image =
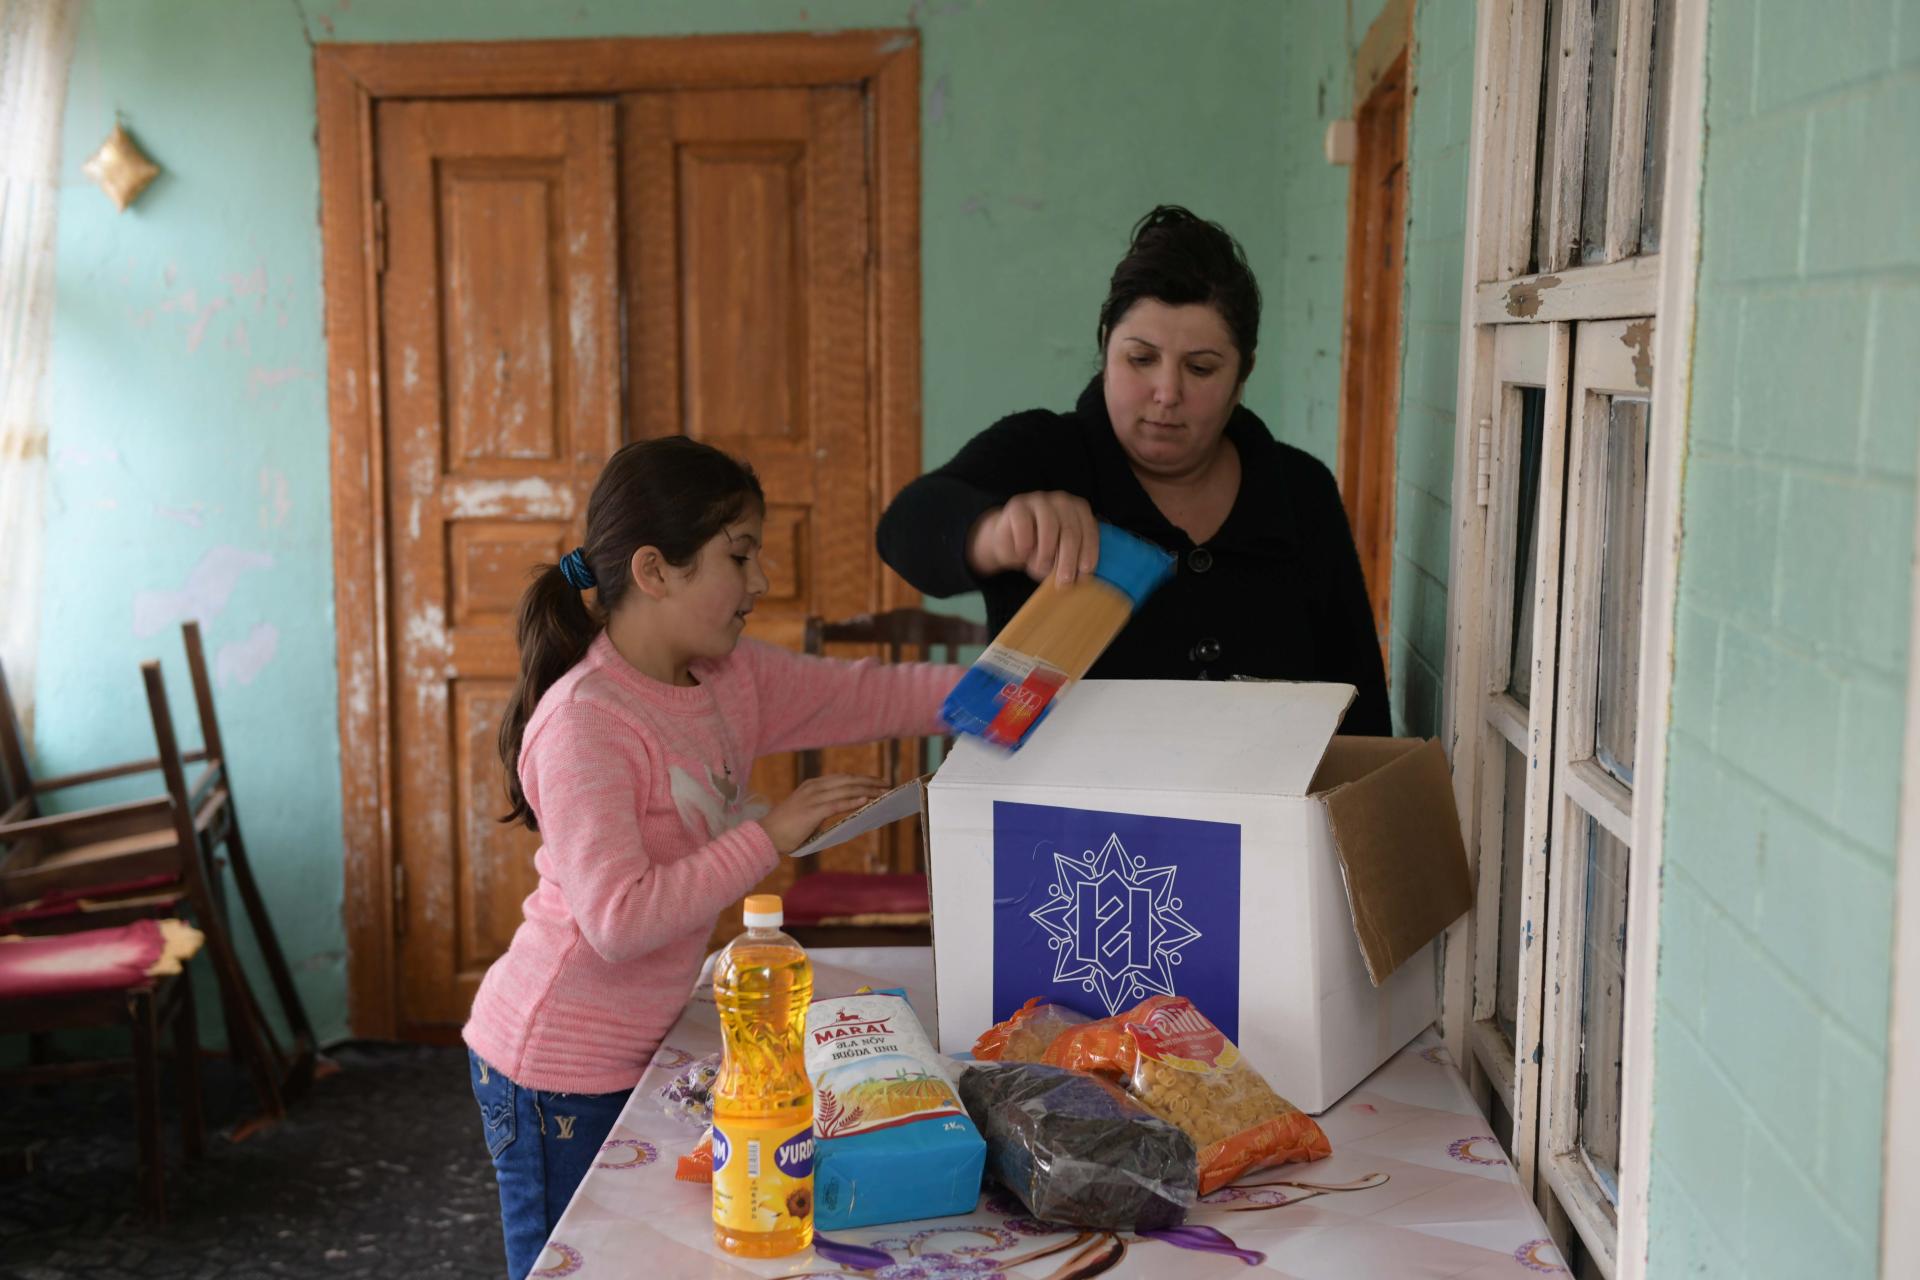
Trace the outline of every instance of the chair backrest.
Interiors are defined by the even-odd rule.
[[[806,653],[822,654],[827,644],[880,645],[886,662],[917,661],[961,662],[963,648],[984,646],[991,637],[986,624],[957,616],[932,613],[918,608],[903,608],[834,621],[808,617],[803,644]],[[918,743],[917,772],[922,775],[932,768],[931,738]],[[818,771],[817,753],[808,753],[802,764],[802,777],[813,777]],[[952,737],[942,737],[943,751],[951,747]]]
[[[224,769],[226,762],[198,621],[190,620],[182,624],[183,638],[202,736],[202,754],[210,762],[218,762]]]

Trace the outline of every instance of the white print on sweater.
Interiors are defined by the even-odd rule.
[[[705,782],[700,782],[678,764],[670,767],[670,790],[683,823],[696,838],[713,839],[746,821],[759,819],[769,811],[769,806],[760,797],[746,797],[729,773],[715,774],[711,766],[702,766]],[[697,816],[705,827],[704,838],[695,822]]]

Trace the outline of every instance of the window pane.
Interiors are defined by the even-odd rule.
[[[1549,153],[1545,145],[1555,114],[1562,57],[1559,35],[1562,0],[1548,0],[1544,25],[1541,83],[1534,133],[1535,155],[1532,230],[1532,249],[1527,269],[1530,274],[1542,269],[1545,220],[1551,180],[1546,168]]]
[[[1581,1032],[1578,1134],[1577,1138],[1609,1197],[1617,1203],[1625,967],[1629,848],[1589,817],[1580,1022]]]
[[[1637,696],[1649,436],[1649,402],[1616,398],[1610,402],[1605,443],[1603,542],[1601,553],[1598,662],[1594,754],[1604,768],[1627,787],[1633,784],[1636,742]]]
[[[1530,387],[1518,389],[1519,404],[1520,462],[1516,499],[1512,618],[1509,644],[1510,672],[1507,691],[1523,705],[1530,704],[1538,505],[1545,404],[1545,390]]]
[[[1650,81],[1648,91],[1642,185],[1643,194],[1639,238],[1640,253],[1658,252],[1664,203],[1664,163],[1671,94],[1670,90],[1674,12],[1674,0],[1654,0],[1651,22]]]
[[[1505,746],[1506,762],[1504,792],[1503,835],[1500,853],[1500,895],[1498,948],[1496,968],[1496,1022],[1511,1042],[1515,1039],[1519,996],[1519,975],[1524,857],[1524,828],[1528,769],[1526,756],[1509,745]]]
[[[1581,235],[1580,260],[1588,264],[1606,261],[1606,218],[1618,34],[1618,0],[1591,0],[1592,42],[1588,84],[1584,158],[1584,176],[1581,195]]]

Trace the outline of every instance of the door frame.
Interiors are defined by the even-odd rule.
[[[1354,57],[1351,116],[1356,136],[1349,177],[1337,462],[1338,485],[1362,564],[1379,649],[1390,676],[1389,638],[1397,512],[1397,431],[1400,403],[1409,163],[1413,104],[1413,0],[1388,0]],[[1371,147],[1359,124],[1384,84],[1396,77],[1401,101],[1399,127],[1383,158]],[[1388,267],[1375,269],[1377,243],[1368,239],[1378,208],[1377,182],[1383,170],[1398,168],[1399,215],[1385,225],[1396,250]],[[1383,529],[1368,519],[1378,513],[1384,518]],[[1385,375],[1370,380],[1383,364]]]
[[[607,95],[659,90],[853,85],[863,89],[869,103],[870,222],[876,255],[869,286],[870,411],[881,443],[875,481],[887,497],[918,473],[920,464],[920,51],[916,31],[866,30],[822,35],[803,33],[552,41],[318,45],[314,52],[320,173],[344,857],[344,920],[348,951],[349,1025],[357,1036],[393,1037],[398,1027],[393,799],[392,683],[384,509],[385,438],[378,275],[386,246],[375,203],[373,110],[380,99]],[[881,573],[877,590],[884,608],[913,603],[917,597],[899,581]]]

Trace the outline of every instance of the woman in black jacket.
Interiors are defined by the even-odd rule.
[[[1097,678],[1261,678],[1348,683],[1359,691],[1341,731],[1382,736],[1391,732],[1385,680],[1362,573],[1334,479],[1318,459],[1275,438],[1240,402],[1257,343],[1261,295],[1240,247],[1224,229],[1176,206],[1161,206],[1141,220],[1115,273],[1097,325],[1103,368],[1067,414],[1038,409],[1006,417],[970,441],[952,461],[905,486],[881,519],[877,538],[880,555],[915,588],[935,598],[981,590],[996,633],[1048,574],[1068,583],[1096,566],[1098,520],[1115,524],[1178,555],[1178,573],[1145,604],[1088,674]]]

